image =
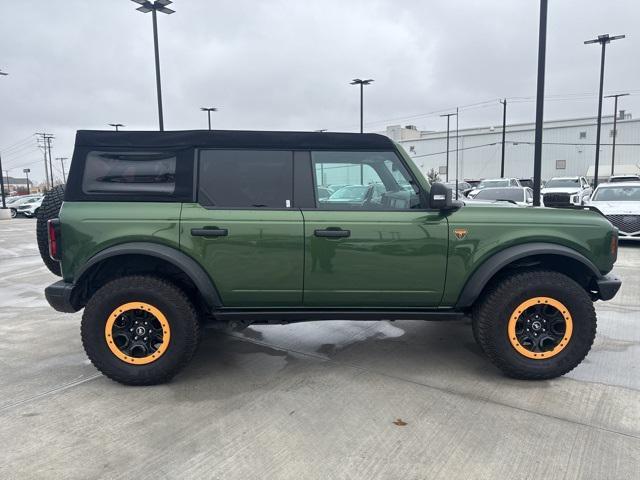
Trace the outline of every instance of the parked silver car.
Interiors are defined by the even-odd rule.
[[[595,207],[605,215],[614,226],[619,229],[619,239],[640,240],[640,182],[621,182],[619,183],[606,183],[598,185],[588,203],[591,206]]]

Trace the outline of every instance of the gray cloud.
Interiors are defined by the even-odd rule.
[[[500,97],[531,96],[535,94],[538,5],[536,0],[395,2],[390,0],[258,1],[175,0],[176,15],[159,17],[160,41],[166,129],[206,128],[206,117],[199,106],[215,106],[221,109],[212,116],[215,128],[356,130],[358,126],[358,89],[347,83],[354,77],[371,77],[376,81],[365,90],[366,129],[376,131],[391,123],[416,123],[420,128],[441,129],[444,121],[436,116],[411,117],[418,114]],[[28,164],[36,178],[42,178],[41,153],[28,140],[9,150],[5,148],[40,130],[55,133],[54,156],[72,156],[74,131],[83,128],[108,128],[109,122],[122,122],[130,129],[156,129],[157,123],[150,15],[139,14],[129,0],[62,0],[55,2],[24,0],[5,4],[0,22],[0,68],[11,74],[0,78],[0,141],[4,164],[16,175]],[[612,45],[607,54],[606,91],[638,90],[637,44],[634,35],[640,8],[635,0],[567,0],[550,2],[546,93],[551,94],[597,92],[599,47],[581,44],[598,33],[627,33],[629,38]],[[596,96],[585,99],[547,102],[545,117],[552,119],[595,114]],[[460,118],[461,126],[500,123],[500,106],[496,101],[492,106],[465,110]],[[532,101],[510,105],[509,121],[533,121],[535,107]],[[638,95],[624,99],[624,108],[640,112]]]

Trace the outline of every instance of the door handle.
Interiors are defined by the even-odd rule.
[[[326,229],[318,229],[314,230],[314,235],[318,237],[338,238],[343,237],[348,237],[352,234],[350,230],[344,230],[338,227],[330,227]]]
[[[211,237],[228,236],[228,229],[224,228],[212,227],[207,227],[203,228],[195,228],[191,229],[191,236]]]

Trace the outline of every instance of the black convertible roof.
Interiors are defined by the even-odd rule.
[[[76,137],[76,146],[89,147],[146,147],[150,148],[167,147],[198,147],[296,149],[322,149],[387,150],[395,148],[393,142],[386,136],[375,134],[316,132],[255,131],[221,130],[151,131],[118,131],[78,130]]]

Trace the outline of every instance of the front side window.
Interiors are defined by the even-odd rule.
[[[289,151],[251,150],[205,150],[200,153],[199,168],[198,201],[202,206],[224,208],[288,208],[292,207],[293,187],[293,153]]]
[[[317,207],[323,209],[388,210],[401,210],[422,208],[418,192],[407,169],[393,152],[336,152],[318,151],[312,153],[312,158],[315,177],[315,190]]]
[[[110,194],[114,193],[133,194],[173,194],[175,190],[176,156],[174,153],[166,153],[149,151],[145,152],[118,152],[92,151],[87,154],[83,177],[82,189],[85,194]]]

